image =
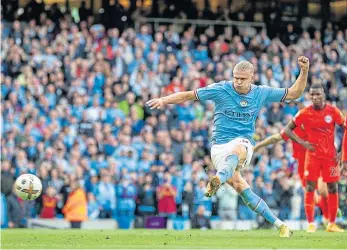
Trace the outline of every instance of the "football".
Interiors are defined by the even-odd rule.
[[[15,194],[20,198],[24,200],[34,200],[39,197],[42,191],[42,184],[39,178],[34,175],[30,174],[24,174],[20,176],[16,179],[15,186]]]

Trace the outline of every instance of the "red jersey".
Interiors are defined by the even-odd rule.
[[[336,150],[334,145],[335,131],[335,124],[342,125],[344,121],[344,117],[342,113],[335,107],[327,103],[322,110],[315,110],[312,105],[305,108],[298,112],[298,114],[294,117],[293,122],[298,127],[302,127],[306,131],[308,138],[307,140],[312,144],[313,144],[316,150],[312,152],[308,150],[308,153],[317,158],[328,159],[334,158],[336,155]]]
[[[347,162],[347,117],[346,116],[344,127],[345,127],[344,138],[343,136],[342,151],[342,162]]]
[[[165,90],[167,94],[171,94],[179,92],[181,92],[185,91],[185,88],[181,85],[183,84],[175,85],[172,81],[165,89]]]
[[[55,211],[57,203],[57,199],[54,197],[50,197],[44,194],[42,197],[43,207],[41,211],[41,213],[40,217],[43,218],[54,218],[55,216]]]
[[[294,141],[292,141],[293,149],[293,157],[298,160],[300,157],[304,157],[306,152],[306,150],[303,146],[298,143]],[[308,138],[306,132],[300,127],[296,127],[293,131],[294,134],[300,138],[306,141]],[[288,141],[290,139],[283,129],[280,134],[282,138],[284,141]]]
[[[175,213],[176,211],[176,205],[175,198],[170,191],[168,187],[163,186],[159,186],[157,189],[159,190],[157,191],[163,194],[162,198],[158,200],[158,209],[159,213]],[[176,188],[174,187],[170,187],[173,189],[176,191]]]

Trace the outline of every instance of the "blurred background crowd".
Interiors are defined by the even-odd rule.
[[[327,21],[321,29],[300,29],[289,22],[279,35],[272,35],[265,29],[237,26],[214,26],[203,27],[187,25],[180,29],[174,25],[154,25],[142,23],[137,31],[130,24],[124,25],[112,11],[126,11],[117,3],[108,11],[107,22],[96,22],[90,10],[81,5],[78,21],[69,11],[63,12],[56,5],[48,9],[33,0],[19,17],[17,9],[2,8],[3,13],[1,27],[1,190],[7,201],[8,213],[13,227],[21,226],[25,217],[55,218],[61,217],[70,193],[77,188],[86,194],[89,219],[152,215],[179,216],[192,219],[194,225],[208,227],[208,216],[218,216],[224,220],[245,220],[256,219],[255,213],[248,209],[232,188],[225,184],[212,199],[204,198],[204,192],[208,179],[213,173],[209,152],[210,146],[209,138],[213,122],[213,103],[187,102],[181,105],[171,105],[163,110],[149,110],[144,103],[150,99],[180,91],[204,87],[214,82],[232,79],[232,67],[241,60],[249,60],[255,67],[254,84],[275,87],[291,87],[299,73],[297,56],[306,55],[311,61],[308,85],[321,82],[326,90],[327,100],[346,112],[347,108],[347,29]],[[292,156],[292,143],[280,143],[255,153],[250,167],[244,171],[244,177],[253,189],[281,219],[303,219],[303,192],[296,170],[297,164]],[[295,102],[270,105],[262,110],[256,124],[255,140],[260,140],[279,131],[301,108],[310,104],[307,92]],[[24,173],[30,173],[39,176],[43,184],[43,195],[33,203],[20,201],[11,193],[14,179]],[[347,173],[343,172],[340,184],[340,206],[343,215],[347,217]],[[341,145],[342,130],[336,130],[336,146]],[[232,20],[243,20],[241,15],[223,14]],[[131,20],[131,15],[123,14]]]

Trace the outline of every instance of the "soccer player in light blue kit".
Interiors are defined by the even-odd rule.
[[[241,61],[234,67],[233,74],[233,81],[224,81],[212,84],[206,87],[191,91],[180,92],[164,97],[153,99],[147,102],[151,109],[158,108],[162,108],[167,104],[177,104],[182,103],[188,100],[198,100],[202,102],[209,100],[215,102],[214,125],[211,141],[212,141],[211,156],[212,161],[217,171],[216,175],[212,177],[207,186],[205,196],[210,197],[215,194],[219,187],[226,182],[232,186],[239,194],[247,206],[262,216],[268,221],[279,229],[280,233],[280,237],[288,237],[292,234],[287,225],[276,217],[271,211],[265,202],[252,191],[247,183],[241,176],[241,170],[249,165],[253,152],[254,141],[253,136],[255,128],[255,122],[259,112],[264,105],[274,102],[281,102],[285,100],[295,100],[301,96],[306,86],[309,67],[309,61],[307,57],[302,56],[298,58],[298,63],[301,69],[300,74],[295,82],[289,89],[279,88],[273,88],[266,86],[256,86],[252,84],[254,76],[254,69],[252,64],[247,61]]]

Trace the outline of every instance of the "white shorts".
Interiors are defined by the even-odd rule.
[[[243,164],[238,166],[236,170],[241,170],[248,166],[250,163],[252,158],[253,152],[253,146],[251,142],[247,139],[243,138],[237,138],[225,144],[214,145],[212,146],[211,151],[211,159],[214,166],[217,170],[217,171],[222,167],[224,166],[224,162],[226,158],[236,146],[240,145],[244,145],[246,147],[247,153],[246,159]]]

